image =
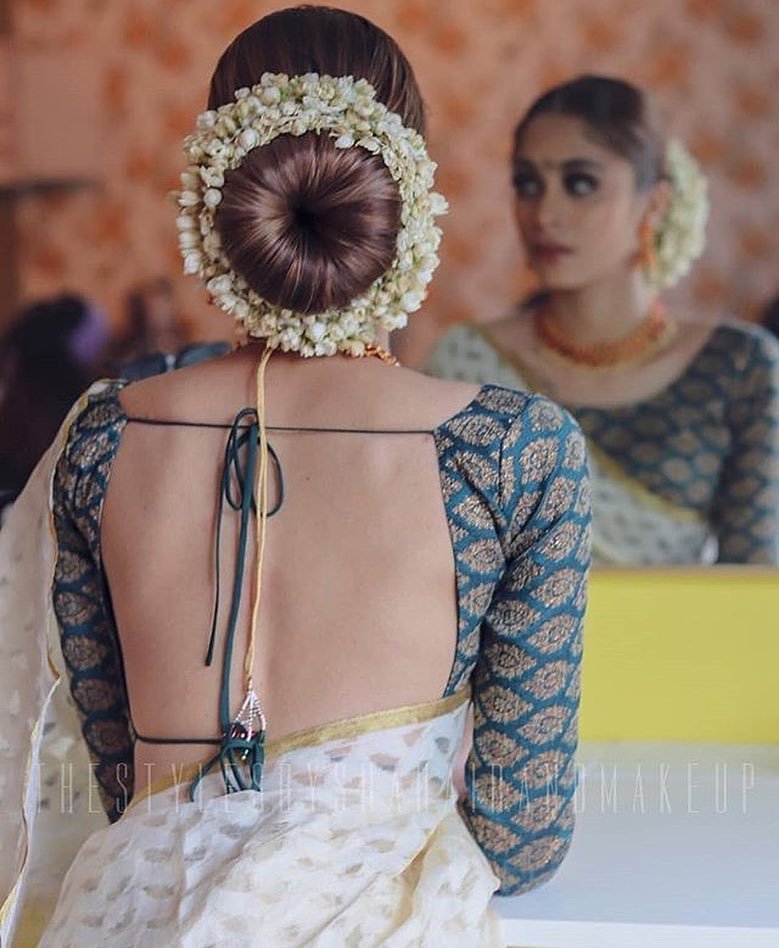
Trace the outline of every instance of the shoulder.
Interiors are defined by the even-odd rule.
[[[526,502],[538,492],[560,494],[560,489],[572,503],[575,493],[588,474],[587,448],[584,436],[578,423],[568,411],[547,397],[537,394],[526,395],[526,402],[521,412],[515,416],[507,430],[501,446],[500,483],[504,502],[510,505]]]
[[[88,389],[72,409],[64,424],[60,436],[63,443],[55,466],[51,487],[51,497],[54,525],[60,549],[71,547],[76,536],[86,541],[95,556],[99,557],[99,524],[105,491],[126,420],[117,396],[123,383],[113,380],[97,382]]]
[[[93,384],[77,402],[65,424],[67,428],[66,452],[72,455],[77,448],[83,450],[90,441],[94,443],[113,430],[124,427],[126,417],[119,400],[119,394],[125,383],[119,380],[102,380]]]
[[[728,408],[731,427],[737,429],[758,419],[762,425],[772,425],[774,432],[779,421],[779,340],[763,327],[749,323],[735,321],[718,325],[707,349],[714,358],[702,359],[701,370],[709,369],[716,383],[728,393]],[[716,379],[718,371],[724,378]]]
[[[491,384],[484,384],[480,388],[476,396],[467,407],[442,424],[439,429],[468,440],[477,439],[494,443],[501,442],[514,424],[532,414],[534,402],[547,400],[526,392]]]
[[[483,385],[475,404],[475,408],[502,421],[507,432],[513,431],[515,437],[523,433],[527,436],[542,434],[549,434],[559,431],[578,430],[578,424],[567,410],[546,396],[538,393],[532,393],[495,385]]]
[[[527,528],[544,530],[552,523],[567,519],[571,524],[570,537],[575,539],[586,531],[590,515],[588,464],[586,443],[579,425],[569,412],[545,396],[489,385],[483,387],[468,411],[456,419],[453,428],[451,472],[458,484],[467,484],[466,491],[476,488],[488,501],[502,536],[507,540],[506,550],[512,550],[514,541],[522,543]]]
[[[732,320],[717,325],[705,349],[723,356],[739,371],[750,371],[755,370],[771,373],[779,373],[779,340],[770,332],[762,326],[744,321]]]
[[[586,448],[580,427],[569,412],[545,396],[492,385],[484,385],[469,407],[444,425],[450,436],[469,450],[480,449],[482,453],[487,453],[496,461],[501,479],[508,476],[513,480],[520,469],[522,480],[527,482],[543,480],[560,468],[582,469],[586,463]]]
[[[55,474],[55,494],[58,489],[72,493],[85,473],[90,471],[101,472],[116,452],[127,419],[118,397],[124,383],[117,380],[104,380],[95,383],[83,394],[71,411],[63,426],[62,438],[63,443]]]

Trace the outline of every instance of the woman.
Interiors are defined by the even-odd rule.
[[[583,438],[571,417],[542,397],[431,379],[393,364],[386,335],[420,305],[436,261],[442,200],[432,193],[433,167],[424,151],[422,102],[409,65],[393,41],[361,16],[308,6],[271,14],[242,33],[223,54],[212,79],[209,108],[188,140],[178,223],[185,269],[203,278],[216,304],[234,316],[249,342],[228,356],[128,386],[108,382],[88,393],[25,492],[0,561],[16,574],[2,591],[9,616],[22,609],[46,528],[24,529],[52,485],[55,536],[52,597],[2,644],[0,686],[14,697],[14,714],[0,719],[5,801],[25,801],[32,842],[14,821],[3,824],[2,851],[18,855],[3,877],[6,928],[45,903],[23,866],[26,846],[35,854],[33,789],[18,762],[43,705],[52,668],[69,682],[110,826],[92,835],[73,862],[41,945],[490,945],[502,943],[489,896],[523,891],[550,877],[568,849],[573,821],[573,762],[589,519]],[[460,804],[450,778],[472,689],[475,725]],[[43,643],[29,629],[47,622],[49,664]]]
[[[779,347],[764,330],[742,323],[703,324],[678,318],[659,302],[658,290],[677,281],[701,249],[705,210],[704,184],[692,160],[676,141],[665,146],[650,121],[644,94],[624,81],[585,75],[548,92],[535,102],[516,127],[512,169],[519,231],[543,292],[488,327],[457,326],[440,341],[428,367],[435,376],[544,392],[569,408],[587,436],[593,482],[593,553],[598,561],[612,564],[693,563],[714,560],[725,563],[779,564]]]

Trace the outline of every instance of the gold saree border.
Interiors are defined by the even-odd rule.
[[[268,743],[266,752],[273,757],[304,747],[315,746],[334,740],[347,739],[377,730],[411,724],[423,723],[441,715],[451,712],[470,699],[471,688],[469,684],[451,695],[428,702],[362,714],[355,717],[346,718],[296,731],[289,735]]]
[[[629,476],[615,460],[610,457],[588,438],[586,438],[589,453],[604,470],[607,475],[623,487],[639,502],[659,513],[665,514],[678,523],[691,524],[704,526],[706,522],[705,518],[696,512],[671,502],[655,494],[637,480]],[[479,337],[495,351],[501,360],[516,374],[519,381],[526,385],[530,391],[542,392],[537,379],[515,356],[493,338],[486,329],[476,324],[469,324]]]
[[[652,509],[667,516],[679,524],[692,524],[700,526],[706,526],[706,519],[696,512],[687,508],[682,507],[658,496],[624,472],[620,465],[601,450],[588,439],[587,443],[590,454],[611,478],[617,482],[639,502]]]
[[[314,747],[337,740],[345,740],[379,730],[388,729],[404,725],[423,723],[455,710],[471,699],[471,684],[466,684],[463,688],[448,696],[428,702],[373,712],[305,728],[268,743],[266,747],[266,758],[276,757],[304,747]],[[126,812],[153,796],[178,785],[193,780],[211,758],[205,758],[181,769],[179,773],[160,778],[149,785],[129,803]]]

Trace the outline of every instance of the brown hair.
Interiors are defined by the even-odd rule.
[[[630,163],[634,169],[636,185],[640,190],[648,188],[664,178],[664,140],[655,125],[647,97],[639,88],[623,80],[594,75],[582,75],[570,81],[552,88],[534,102],[517,125],[514,135],[514,155],[519,150],[525,131],[536,117],[547,114],[570,116],[581,120],[593,138]]]
[[[390,266],[395,256],[401,206],[398,189],[382,159],[361,148],[336,149],[330,136],[309,133],[299,137],[283,136],[250,152],[239,167],[227,174],[215,223],[230,264],[260,296],[274,304],[303,313],[316,313],[343,306],[366,290]],[[222,55],[211,80],[209,109],[233,101],[235,90],[256,84],[264,72],[296,74],[314,73],[367,79],[376,90],[378,100],[401,116],[404,124],[424,134],[424,106],[410,65],[393,39],[360,15],[323,7],[300,7],[269,14],[239,35]]]

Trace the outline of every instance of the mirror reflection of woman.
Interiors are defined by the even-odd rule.
[[[512,166],[517,225],[542,291],[487,327],[459,326],[444,335],[428,366],[435,375],[541,391],[570,408],[587,435],[593,476],[594,552],[600,562],[622,564],[717,562],[779,564],[779,347],[767,332],[746,323],[690,322],[661,303],[659,290],[678,281],[701,250],[706,211],[705,184],[693,160],[679,143],[666,144],[651,122],[645,94],[624,81],[585,75],[546,93],[535,102],[516,127]]]

